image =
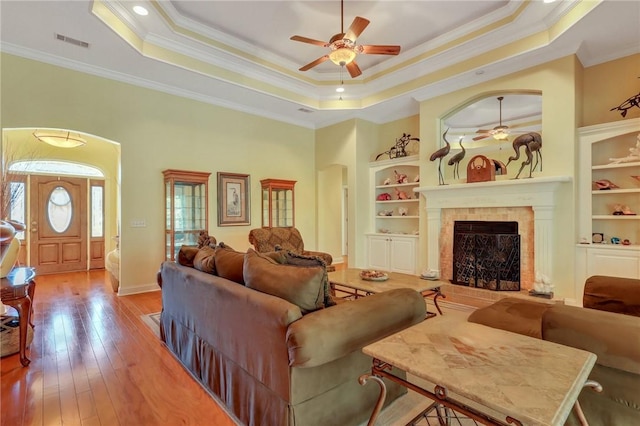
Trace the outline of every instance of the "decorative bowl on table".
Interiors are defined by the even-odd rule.
[[[369,281],[385,281],[388,279],[388,275],[385,273],[380,271],[372,270],[364,270],[359,273],[361,274],[360,275],[361,279]]]

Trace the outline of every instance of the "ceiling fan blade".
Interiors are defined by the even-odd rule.
[[[487,134],[485,135],[477,136],[471,139],[474,141],[476,141],[484,139],[489,137],[492,135]]]
[[[354,20],[349,28],[345,33],[344,38],[348,39],[354,42],[368,25],[370,21],[364,18],[356,16]]]
[[[491,134],[489,133],[493,130],[491,130],[480,129],[476,131],[476,133],[481,134]]]
[[[362,73],[359,67],[355,61],[355,60],[346,65],[346,67],[351,77],[354,78],[362,74]]]
[[[318,40],[296,35],[295,35],[290,38],[292,40],[301,42],[315,45],[323,47],[327,47],[328,43]]]
[[[329,55],[325,55],[304,66],[299,69],[299,71],[306,71],[316,66],[329,59]]]
[[[401,46],[395,45],[361,45],[357,47],[357,48],[360,53],[367,54],[394,55],[398,55],[401,49]]]

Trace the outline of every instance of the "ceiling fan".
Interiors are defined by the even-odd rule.
[[[356,40],[371,21],[364,18],[356,16],[348,30],[344,33],[344,21],[343,0],[341,0],[341,33],[335,34],[328,42],[312,39],[306,37],[295,35],[290,38],[292,40],[329,48],[330,52],[323,56],[300,68],[299,71],[306,71],[328,60],[329,60],[342,67],[346,67],[352,78],[363,74],[355,61],[356,54],[398,55],[400,51],[401,47],[396,45],[356,45]]]
[[[510,131],[508,126],[502,124],[502,102],[504,98],[503,96],[499,96],[497,99],[499,102],[499,125],[490,130],[485,130],[479,129],[476,133],[481,134],[473,138],[474,141],[480,140],[488,137],[493,136],[495,140],[500,140],[502,141],[507,140]]]

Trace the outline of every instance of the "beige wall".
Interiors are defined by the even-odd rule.
[[[126,84],[9,55],[3,53],[1,62],[2,128],[43,127],[74,129],[121,143],[122,169],[121,294],[154,288],[156,271],[164,257],[164,191],[161,171],[168,168],[213,172],[209,193],[210,200],[209,233],[239,250],[245,250],[249,245],[247,238],[250,228],[261,226],[260,178],[296,179],[296,225],[305,237],[305,245],[310,249],[316,248],[316,204],[314,134],[311,130]],[[251,174],[251,226],[217,227],[216,197],[217,191],[215,174],[220,171]],[[145,228],[131,228],[131,221],[142,219],[146,221]]]
[[[582,88],[584,95],[584,107],[580,126],[585,126],[640,117],[640,108],[636,107],[628,109],[626,117],[622,117],[619,111],[610,111],[610,109],[615,108],[631,97],[640,94],[640,54],[635,54],[616,60],[597,65],[584,69]]]

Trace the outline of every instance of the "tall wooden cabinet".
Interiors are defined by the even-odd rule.
[[[208,181],[211,173],[169,169],[163,171],[165,188],[165,260],[176,260],[178,251],[182,245],[196,245],[199,231],[208,231]]]
[[[262,194],[262,227],[295,227],[295,197],[294,188],[296,181],[277,179],[266,179],[261,180]]]
[[[581,296],[585,279],[593,275],[604,275],[634,278],[640,278],[640,161],[632,161],[616,162],[611,159],[627,157],[638,142],[640,135],[640,119],[630,119],[579,128],[579,175],[578,186],[579,211],[578,236],[582,243],[577,244],[576,255],[576,294]],[[635,215],[613,215],[617,205],[628,207]],[[609,181],[616,186],[610,189],[601,190],[595,185],[595,181]],[[612,244],[611,238],[617,238],[621,241],[628,240],[630,245]]]
[[[367,268],[412,274],[417,274],[417,253],[419,218],[419,195],[412,190],[418,187],[420,183],[416,179],[419,174],[418,156],[411,156],[398,159],[378,161],[370,163],[371,230],[367,235]],[[398,176],[406,175],[406,181],[398,182]]]

